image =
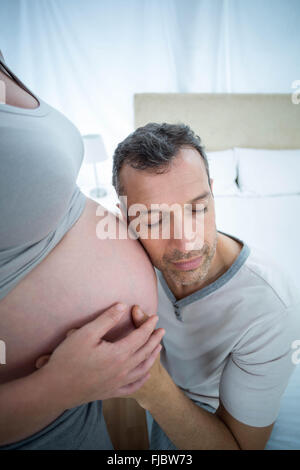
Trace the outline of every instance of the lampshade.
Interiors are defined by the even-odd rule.
[[[83,136],[84,148],[84,160],[86,164],[91,164],[106,160],[108,159],[108,155],[106,151],[102,137],[98,134],[89,134]]]

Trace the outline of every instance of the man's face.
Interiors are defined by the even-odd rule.
[[[180,149],[167,172],[159,174],[134,169],[128,165],[123,166],[120,173],[120,177],[127,196],[127,210],[134,204],[144,204],[149,212],[144,214],[129,215],[128,221],[131,225],[137,217],[141,225],[136,229],[138,233],[142,228],[148,232],[148,236],[140,239],[154,266],[163,272],[164,276],[176,284],[183,285],[190,285],[205,278],[210,267],[216,249],[217,239],[214,200],[209,186],[208,179],[203,160],[196,149],[188,147]],[[187,237],[185,231],[188,219],[194,231],[198,219],[198,243],[193,245]],[[180,211],[153,211],[153,204],[164,204],[170,209],[174,203]],[[166,239],[162,238],[162,226],[167,219],[170,223],[170,236]],[[173,263],[182,262],[200,257],[194,266]],[[154,228],[159,231],[159,239],[151,239],[151,232]],[[181,237],[177,238],[175,226],[181,225]],[[165,216],[169,213],[169,218]]]

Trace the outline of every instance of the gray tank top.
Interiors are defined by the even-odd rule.
[[[84,149],[82,138],[78,130],[65,116],[32,93],[13,73],[0,58],[0,63],[4,68],[19,85],[38,100],[39,106],[34,109],[26,109],[0,103],[0,299],[6,296],[37,264],[41,262],[79,218],[85,206],[86,198],[75,183],[83,159]]]
[[[76,127],[64,116],[26,88],[0,58],[0,63],[18,84],[38,100],[40,105],[35,109],[24,109],[0,103],[0,299],[6,296],[30,270],[42,261],[80,216],[85,206],[86,198],[76,185],[77,175],[82,162],[84,150],[82,138]],[[40,431],[26,438],[6,446],[0,446],[0,450],[21,449],[72,449],[113,450],[102,411],[102,401],[95,401],[67,410],[51,423]]]

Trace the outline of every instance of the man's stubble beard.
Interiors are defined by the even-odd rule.
[[[194,284],[201,281],[205,280],[207,276],[214,256],[216,251],[217,244],[218,232],[216,232],[215,238],[212,246],[211,247],[206,243],[205,248],[203,255],[204,258],[198,270],[195,270],[195,272],[185,271],[177,272],[175,268],[164,273],[165,278],[169,277],[175,284],[185,286]]]

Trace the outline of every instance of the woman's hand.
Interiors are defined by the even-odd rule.
[[[115,397],[127,396],[135,392],[144,384],[148,377],[148,372],[155,360],[159,352],[158,347],[165,331],[161,329],[154,330],[158,317],[154,315],[148,318],[137,329],[118,341],[111,343],[102,339],[105,334],[119,322],[126,310],[126,305],[119,309],[117,303],[95,319],[80,328],[69,331],[66,338],[50,355],[42,356],[36,361],[36,368],[43,368],[49,379],[55,381],[65,400],[66,408],[74,407],[87,402]]]

